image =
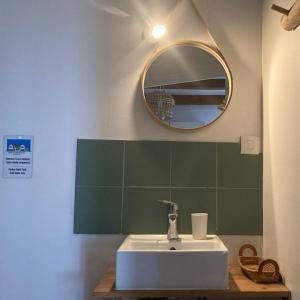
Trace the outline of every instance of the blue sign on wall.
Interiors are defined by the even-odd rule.
[[[7,139],[7,147],[6,151],[11,152],[31,152],[31,140],[29,139]]]
[[[5,136],[4,143],[4,152],[3,173],[3,177],[8,178],[28,178],[32,177],[33,153],[33,136]]]

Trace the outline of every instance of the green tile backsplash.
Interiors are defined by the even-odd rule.
[[[167,231],[167,221],[166,217],[168,213],[167,205],[159,202],[157,200],[169,199],[169,188],[125,188],[124,191],[123,216],[122,231],[124,233],[161,233]]]
[[[191,233],[191,220],[190,213],[195,212],[205,212],[209,213],[208,229],[209,233],[240,235],[247,234],[251,235],[262,234],[262,155],[240,155],[240,145],[235,143],[175,142],[146,141],[77,140],[77,149],[76,180],[74,223],[74,233],[87,234],[150,233],[166,233],[168,228],[167,219],[167,206],[157,201],[162,199],[173,200],[179,204],[179,216],[178,225],[179,233]]]
[[[178,204],[179,208],[180,217],[178,223],[178,231],[181,233],[191,233],[191,213],[196,212],[207,212],[209,216],[208,221],[208,233],[216,233],[216,189],[198,188],[189,189],[187,188],[179,188],[177,189],[172,189],[171,194],[173,202],[174,201]]]
[[[172,161],[171,182],[172,186],[185,187],[216,187],[216,143],[206,143],[184,142],[173,142],[172,145]]]
[[[261,188],[262,184],[262,155],[240,155],[240,144],[232,143],[217,143],[218,153],[218,157],[217,161],[218,165],[218,187],[244,188]]]
[[[109,188],[87,187],[76,187],[75,200],[74,229],[74,233],[87,233],[91,234],[104,233],[120,233],[121,229],[121,219],[122,197],[122,188]]]
[[[241,235],[262,234],[262,194],[261,190],[255,189],[218,189],[218,196],[218,233],[223,234]]]
[[[125,186],[169,186],[170,178],[170,144],[167,142],[139,141],[130,141],[125,143]]]
[[[123,166],[123,142],[121,141],[88,140],[78,140],[77,145],[77,155],[76,178],[76,185],[89,186],[122,186]]]

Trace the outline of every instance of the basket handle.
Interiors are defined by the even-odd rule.
[[[269,259],[265,259],[267,260],[263,260],[260,264],[258,270],[258,276],[260,279],[262,275],[264,270],[263,270],[266,265],[273,265],[275,270],[273,275],[273,277],[278,278],[279,278],[279,266],[275,260]]]
[[[252,250],[253,254],[253,256],[257,256],[257,251],[255,247],[253,245],[249,244],[245,244],[242,246],[241,247],[239,251],[239,256],[244,256],[243,254],[244,250],[248,249]]]

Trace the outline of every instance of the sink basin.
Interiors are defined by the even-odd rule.
[[[116,289],[121,290],[164,290],[189,289],[226,289],[228,286],[228,250],[216,235],[208,235],[206,240],[194,240],[191,235],[180,235],[181,241],[170,241],[166,239],[166,235],[129,235],[125,240],[117,251],[116,264]]]

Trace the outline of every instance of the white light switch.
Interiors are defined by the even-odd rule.
[[[259,137],[255,136],[242,136],[241,139],[241,154],[247,154],[258,155],[259,153],[260,148],[259,141]]]

